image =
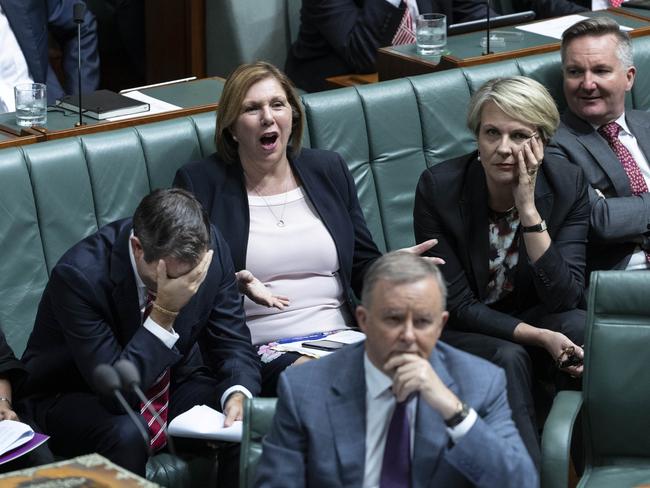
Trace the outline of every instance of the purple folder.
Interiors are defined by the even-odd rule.
[[[36,448],[48,440],[50,436],[43,434],[39,433],[35,433],[32,439],[20,446],[16,448],[11,450],[0,456],[0,465],[22,456]]]

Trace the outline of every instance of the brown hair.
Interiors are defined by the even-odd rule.
[[[232,72],[225,83],[217,111],[217,121],[215,139],[218,154],[227,162],[232,163],[238,160],[238,144],[233,138],[230,129],[241,113],[243,102],[247,93],[252,86],[258,82],[272,77],[282,86],[292,111],[292,133],[289,141],[292,155],[296,155],[300,150],[301,141],[304,127],[303,118],[304,112],[299,98],[293,84],[285,74],[273,65],[262,60],[254,63],[241,65]]]
[[[626,68],[633,66],[633,59],[632,46],[629,34],[621,30],[619,24],[614,20],[608,17],[593,17],[581,21],[573,25],[565,30],[562,35],[561,54],[562,63],[565,63],[566,51],[569,44],[575,39],[588,36],[596,37],[600,37],[608,35],[613,35],[617,41],[617,56],[623,67]]]

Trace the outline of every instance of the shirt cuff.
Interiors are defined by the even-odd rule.
[[[172,329],[171,333],[158,324],[152,319],[149,316],[145,321],[143,325],[146,329],[154,335],[170,349],[172,349],[179,338],[179,334]]]
[[[466,418],[456,426],[452,428],[447,428],[447,431],[451,438],[454,443],[456,443],[472,428],[476,421],[478,417],[477,413],[474,409],[470,409],[468,414]]]
[[[395,7],[399,7],[402,1],[403,0],[386,0],[387,2]]]
[[[249,390],[245,387],[241,385],[233,385],[224,392],[222,396],[220,401],[221,405],[223,411],[225,404],[229,396],[234,393],[239,392],[243,393],[248,399],[252,398],[252,395]]]

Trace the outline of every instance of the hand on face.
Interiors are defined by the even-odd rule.
[[[196,266],[181,276],[174,278],[168,277],[166,261],[162,259],[158,261],[156,278],[157,282],[156,304],[165,309],[172,312],[178,312],[186,305],[202,284],[207,274],[213,255],[213,250],[208,250]]]
[[[248,270],[242,270],[236,273],[239,291],[247,296],[251,300],[257,304],[269,307],[274,307],[281,310],[288,306],[290,301],[287,296],[273,295],[269,289]]]
[[[414,394],[419,393],[421,399],[441,414],[444,418],[448,418],[454,411],[458,403],[458,399],[440,379],[428,360],[416,354],[408,353],[402,353],[391,356],[384,366],[384,370],[392,375],[393,381],[392,388],[398,402],[404,401]]]
[[[523,144],[521,150],[515,155],[516,159],[515,177],[512,184],[512,189],[515,205],[521,214],[528,210],[534,210],[534,196],[537,173],[542,162],[544,151],[543,145],[536,134]]]

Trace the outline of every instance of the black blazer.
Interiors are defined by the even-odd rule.
[[[41,300],[36,319],[23,359],[29,373],[25,393],[38,397],[54,397],[60,392],[89,392],[94,391],[92,373],[99,363],[112,364],[122,357],[134,361],[142,376],[142,388],[145,392],[167,367],[171,367],[171,382],[180,382],[206,364],[219,385],[215,394],[219,398],[227,388],[238,384],[248,388],[254,396],[260,391],[259,365],[244,318],[243,310],[227,245],[219,233],[212,229],[212,247],[214,255],[205,280],[191,300],[182,308],[174,323],[174,329],[181,336],[171,350],[142,325],[136,283],[128,252],[129,238],[132,229],[131,218],[108,224],[67,251],[54,268]],[[134,406],[138,404],[137,398],[131,398]]]
[[[522,239],[519,246],[519,259],[515,276],[513,315],[497,311],[482,303],[486,296],[489,275],[488,194],[484,170],[474,153],[430,167],[422,173],[417,188],[414,213],[414,226],[417,243],[435,237],[439,242],[432,252],[447,261],[441,268],[448,285],[448,309],[450,313],[449,327],[510,339],[516,326],[520,321],[515,315],[540,304],[549,313],[576,308],[583,299],[585,264],[585,251],[589,221],[589,204],[586,185],[582,172],[572,165],[544,162],[538,174],[535,191],[535,202],[538,211],[547,224],[552,243],[544,255],[534,264],[530,263]]]
[[[325,78],[350,73],[368,73],[377,71],[375,65],[378,47],[390,45],[403,16],[404,4],[397,8],[385,0],[302,0],[301,23],[297,41],[290,47],[285,69],[287,74],[298,87],[311,92],[327,89]],[[419,13],[441,13],[447,15],[447,25],[486,17],[486,3],[478,0],[417,0]]]
[[[381,255],[374,242],[368,229],[359,203],[353,178],[341,156],[334,152],[303,148],[297,158],[289,158],[292,169],[302,184],[304,190],[334,241],[338,255],[342,284],[347,293],[347,301],[352,313],[354,301],[350,288],[360,297],[364,275],[369,265]],[[230,248],[236,270],[245,269],[250,220],[247,194],[241,163],[227,164],[216,153],[203,160],[186,164],[176,174],[173,184],[191,191],[204,206],[214,224],[222,233]]]

